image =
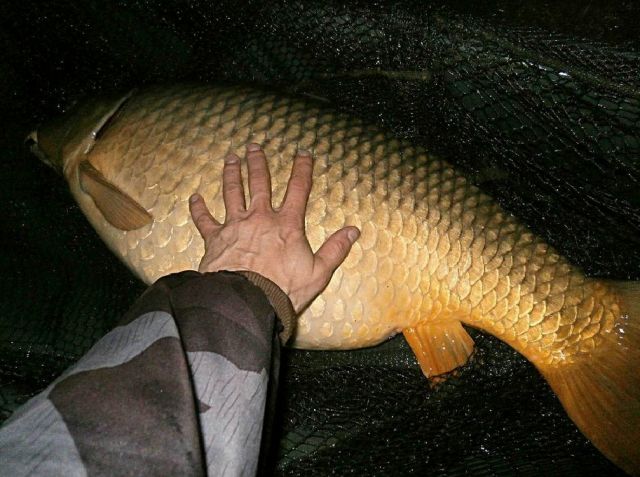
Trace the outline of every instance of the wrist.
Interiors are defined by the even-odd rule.
[[[280,342],[284,345],[293,334],[296,322],[296,314],[294,306],[288,294],[273,281],[258,273],[252,271],[238,270],[234,272],[245,277],[255,285],[262,289],[273,308],[279,320],[284,329],[279,333]]]

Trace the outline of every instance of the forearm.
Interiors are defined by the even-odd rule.
[[[279,345],[275,331],[275,313],[264,293],[246,279],[236,274],[223,272],[203,275],[195,272],[187,272],[163,278],[149,288],[126,315],[121,325],[105,336],[73,367],[16,413],[0,432],[0,460],[10,465],[14,476],[34,473],[54,475],[84,471],[101,474],[120,474],[119,469],[129,474],[202,475],[208,466],[212,474],[238,475],[255,473],[260,449],[266,398],[271,376],[277,374]]]

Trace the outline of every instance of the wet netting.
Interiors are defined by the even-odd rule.
[[[640,280],[640,7],[637,2],[578,1],[326,2],[119,0],[110,2],[58,0],[49,2],[3,2],[0,6],[0,193],[2,197],[0,275],[0,418],[4,418],[80,356],[109,329],[145,287],[107,251],[71,199],[63,180],[29,154],[22,142],[28,132],[84,94],[161,83],[188,81],[257,83],[288,92],[310,95],[383,125],[457,164],[469,177],[590,275]],[[430,390],[402,336],[373,349],[350,352],[285,351],[273,467],[276,475],[615,475],[619,473],[575,428],[542,378],[526,360],[493,337],[472,331],[478,349],[472,362],[438,388]]]

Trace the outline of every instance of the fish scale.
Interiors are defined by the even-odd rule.
[[[58,161],[81,208],[108,246],[145,282],[150,283],[167,274],[197,268],[205,246],[189,216],[188,199],[195,192],[202,194],[215,218],[224,221],[221,179],[224,157],[232,152],[242,156],[248,142],[261,144],[269,163],[276,207],[284,196],[295,151],[307,148],[314,156],[314,180],[306,215],[307,236],[314,251],[336,230],[348,224],[359,227],[362,234],[321,295],[300,315],[291,345],[309,349],[352,349],[376,344],[403,331],[427,377],[446,373],[467,362],[474,344],[460,323],[486,330],[515,348],[538,367],[558,394],[570,416],[605,454],[635,473],[640,461],[637,450],[620,435],[637,433],[640,426],[640,384],[633,364],[639,359],[640,331],[634,318],[640,301],[638,286],[588,278],[447,163],[419,148],[359,119],[318,105],[313,101],[279,95],[247,87],[181,86],[153,88],[70,113],[70,122],[54,123],[36,134],[42,152],[62,151]],[[579,400],[586,391],[594,402],[584,407]],[[611,402],[619,406],[612,414]]]

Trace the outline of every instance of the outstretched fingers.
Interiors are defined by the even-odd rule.
[[[310,153],[306,151],[299,151],[294,159],[291,175],[289,179],[281,210],[285,213],[293,216],[298,224],[303,226],[305,217],[306,207],[312,186],[312,181],[313,163]]]
[[[189,200],[189,207],[192,219],[202,237],[205,238],[222,225],[212,216],[202,197],[198,194],[193,194]]]
[[[315,254],[315,267],[327,282],[333,273],[346,258],[350,251],[352,246],[361,234],[358,228],[353,226],[348,226],[337,231],[330,236],[318,250]]]

